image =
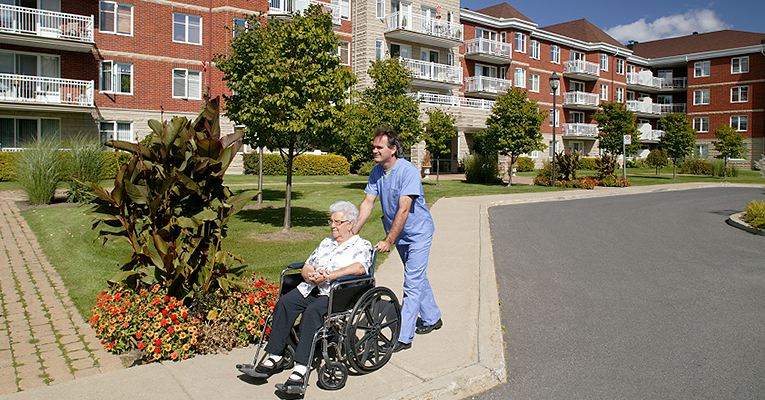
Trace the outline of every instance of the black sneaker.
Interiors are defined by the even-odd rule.
[[[395,353],[400,351],[403,350],[410,349],[412,346],[411,342],[409,343],[405,343],[398,341],[394,346],[393,352]]]
[[[441,319],[440,319],[435,323],[431,325],[424,326],[426,325],[416,327],[415,333],[418,334],[427,334],[434,330],[436,330],[440,329],[443,325],[443,323]]]

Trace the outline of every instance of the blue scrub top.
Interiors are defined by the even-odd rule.
[[[418,169],[410,162],[404,159],[399,159],[386,177],[382,166],[378,164],[371,172],[365,192],[380,198],[383,214],[382,220],[386,233],[390,232],[392,224],[399,207],[399,197],[413,195],[414,197],[405,226],[394,244],[411,244],[431,240],[434,230],[434,224],[426,203]]]

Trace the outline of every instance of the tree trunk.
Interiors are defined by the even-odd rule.
[[[258,149],[259,155],[259,162],[258,183],[258,187],[257,204],[260,205],[262,204],[262,194],[263,172],[263,147],[259,147]]]
[[[724,169],[723,174],[724,179],[727,179],[727,157],[724,157]]]
[[[290,230],[291,208],[291,192],[293,167],[294,151],[294,144],[290,144],[288,151],[287,160],[287,174],[285,196],[285,207],[284,222],[283,231],[287,232]]]
[[[509,181],[507,187],[512,187],[513,171],[513,166],[515,162],[515,160],[511,155],[510,161],[511,161],[508,169]]]
[[[677,160],[675,157],[673,160],[673,180],[677,179],[676,178]]]
[[[436,159],[437,179],[436,186],[439,186],[440,170],[440,161],[438,158]]]

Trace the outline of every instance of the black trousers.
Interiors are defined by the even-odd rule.
[[[297,318],[302,312],[299,341],[294,357],[295,362],[305,365],[309,364],[310,353],[314,333],[319,329],[328,310],[328,296],[319,296],[316,287],[305,299],[299,290],[295,289],[282,296],[275,305],[270,337],[265,349],[269,354],[283,355],[289,333]]]

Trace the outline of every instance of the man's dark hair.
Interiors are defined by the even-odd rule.
[[[400,159],[403,157],[403,142],[401,138],[395,130],[389,127],[385,126],[380,126],[375,129],[374,136],[375,139],[379,137],[386,136],[388,139],[388,148],[391,149],[396,146],[395,158]]]

